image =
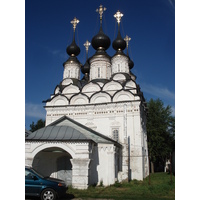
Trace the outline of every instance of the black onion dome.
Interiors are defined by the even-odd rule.
[[[88,73],[89,73],[90,69],[90,67],[88,61],[86,61],[86,63],[81,67],[81,71],[83,74]]]
[[[68,46],[66,50],[68,55],[71,56],[78,56],[80,52],[80,49],[75,42],[75,40],[73,40],[71,44],[71,45]]]
[[[130,69],[132,69],[134,66],[134,62],[130,59],[129,58],[128,64]]]
[[[102,49],[107,50],[109,47],[111,42],[109,37],[108,36],[104,34],[102,27],[100,27],[99,33],[95,36],[92,38],[92,42],[91,42],[94,49],[96,50],[100,48],[104,48]]]
[[[123,51],[126,47],[126,42],[125,41],[121,36],[120,31],[118,31],[118,33],[117,38],[113,41],[112,45],[113,49],[117,50],[116,51],[120,49],[121,50]]]

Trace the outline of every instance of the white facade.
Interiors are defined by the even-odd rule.
[[[118,95],[117,93],[114,99],[113,97],[114,102],[111,102],[111,97],[105,93],[101,93],[95,94],[96,98],[91,98],[92,104],[86,104],[88,101],[88,99],[83,100],[83,97],[79,95],[81,102],[87,105],[82,105],[76,104],[76,106],[71,105],[61,109],[59,107],[52,109],[52,107],[46,107],[47,113],[46,121],[47,125],[65,115],[94,130],[110,138],[115,139],[113,133],[116,129],[119,135],[118,140],[119,143],[126,146],[128,143],[130,150],[130,168],[131,176],[128,178],[132,179],[142,180],[148,175],[147,144],[147,137],[145,128],[145,116],[142,116],[142,110],[143,108],[139,100],[132,101],[128,101],[129,96],[127,96],[131,94],[121,91]],[[117,99],[126,100],[126,102],[116,102],[119,100]],[[106,102],[108,103],[98,103],[102,101]],[[77,100],[78,103],[78,97]]]

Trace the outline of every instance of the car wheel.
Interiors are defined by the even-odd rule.
[[[48,189],[48,188],[44,190],[43,190],[41,194],[41,200],[56,200],[56,194],[54,190],[52,189]]]

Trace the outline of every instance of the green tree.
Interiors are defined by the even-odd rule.
[[[169,158],[170,153],[175,149],[175,119],[172,115],[171,116],[172,112],[171,106],[166,106],[165,108],[163,102],[159,99],[155,100],[151,99],[148,103],[147,128],[148,146],[149,154],[151,161],[151,171],[154,172],[154,167],[157,172],[161,166],[164,167],[164,164],[167,158]]]
[[[33,132],[39,129],[44,127],[45,125],[45,120],[39,119],[36,124],[33,122],[32,123],[31,125],[30,123],[30,131]]]

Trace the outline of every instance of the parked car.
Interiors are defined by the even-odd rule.
[[[56,178],[45,177],[32,168],[30,167],[25,167],[25,196],[31,196],[29,197],[36,196],[41,198],[41,200],[55,200],[66,194],[68,187],[63,180],[55,179]]]

